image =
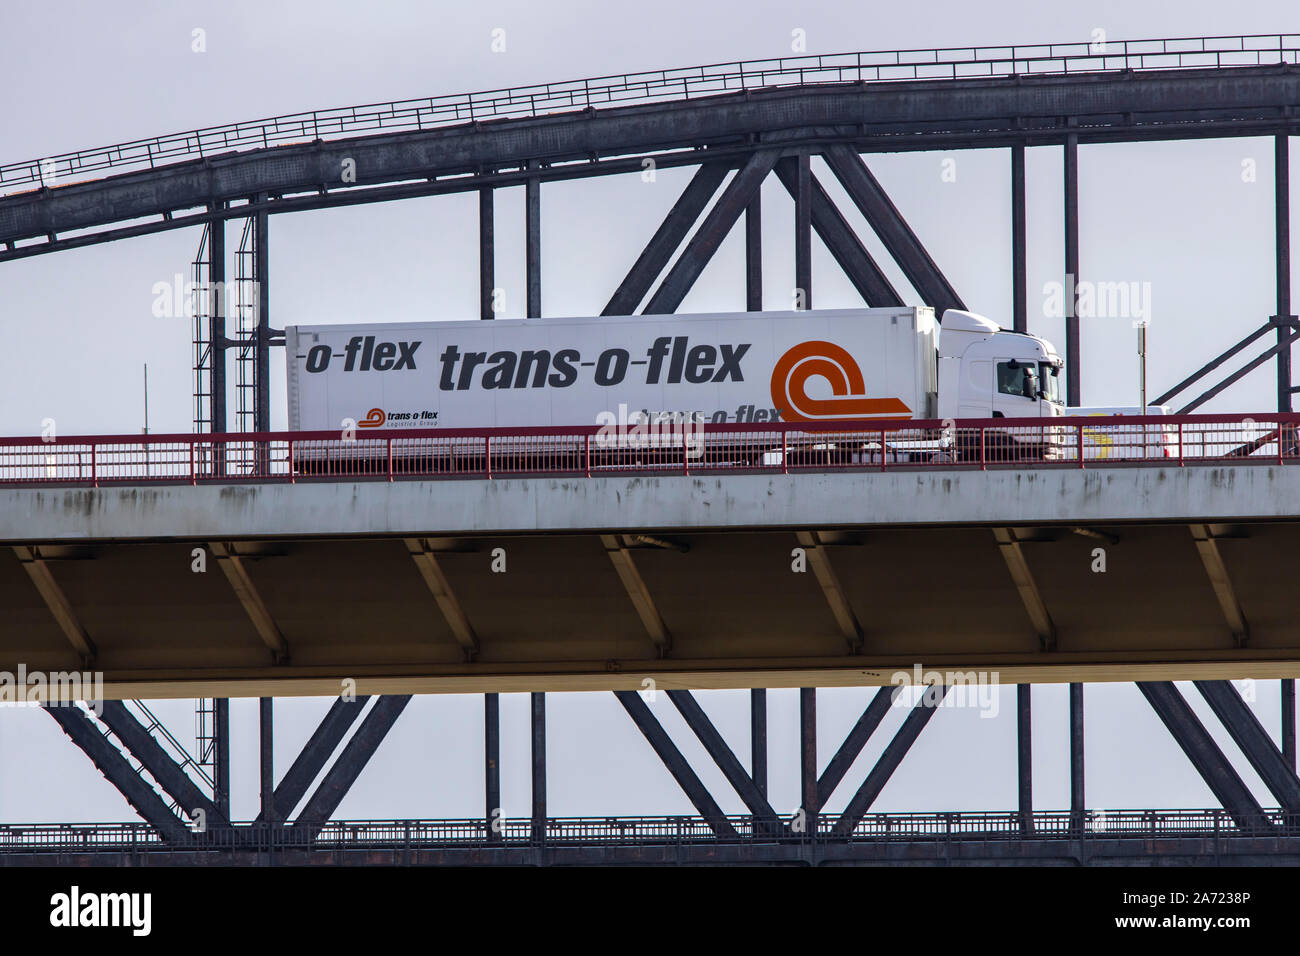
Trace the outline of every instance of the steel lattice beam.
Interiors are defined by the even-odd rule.
[[[632,315],[649,291],[653,282],[662,272],[726,177],[732,166],[726,163],[711,162],[702,164],[669,211],[603,310],[602,315]]]
[[[932,306],[939,317],[948,309],[965,310],[965,305],[859,155],[851,147],[839,145],[827,148],[824,155],[829,166],[907,277],[925,304]]]
[[[102,701],[101,720],[138,760],[144,768],[182,808],[192,819],[198,810],[205,814],[209,825],[220,825],[230,822],[217,806],[172,759],[149,731],[130,713],[121,701]]]
[[[853,284],[867,305],[873,307],[903,306],[902,299],[816,177],[812,176],[810,181],[812,226],[840,267]],[[793,199],[797,197],[797,171],[793,159],[787,158],[776,163],[776,174]]]
[[[941,705],[949,689],[948,685],[934,685],[923,690],[921,699],[914,705],[903,723],[846,807],[834,828],[834,832],[841,835],[851,834],[882,790],[932,716],[936,708]]]
[[[738,835],[717,803],[640,696],[637,691],[613,691],[614,694],[685,794],[718,837],[734,838]]]
[[[667,695],[701,743],[745,804],[756,817],[762,820],[775,832],[780,828],[780,822],[776,813],[750,774],[746,772],[737,757],[700,706],[689,690],[668,690]]]
[[[1211,790],[1239,827],[1249,830],[1265,829],[1271,826],[1258,802],[1196,716],[1172,682],[1137,682],[1137,686]]]
[[[337,697],[274,791],[273,803],[275,820],[287,820],[303,797],[349,729],[360,715],[370,696],[361,696],[352,701]],[[259,813],[257,821],[262,822],[265,816]]]
[[[293,826],[310,828],[322,824],[330,818],[411,699],[411,695],[386,695],[378,698],[371,710],[299,814]]]
[[[1229,681],[1195,681],[1195,685],[1283,809],[1292,814],[1300,814],[1300,780],[1292,767],[1288,765],[1281,751]]]
[[[740,215],[759,192],[763,181],[771,170],[780,154],[778,149],[759,149],[752,154],[728,184],[644,309],[644,314],[665,314],[675,312]]]
[[[183,844],[191,842],[193,836],[181,819],[176,816],[157,793],[134,769],[120,751],[113,747],[94,723],[81,709],[74,706],[47,706],[46,710],[74,743],[83,750],[103,775],[122,795],[137,813],[153,827],[162,839],[170,843]]]
[[[860,754],[867,741],[882,722],[898,693],[898,687],[881,687],[877,691],[823,772],[818,782],[818,811],[826,804]]]

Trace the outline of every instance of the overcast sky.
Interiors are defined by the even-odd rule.
[[[10,4],[0,28],[0,57],[9,80],[0,92],[0,163],[275,114],[638,70],[791,54],[792,30],[804,30],[808,52],[1089,41],[1098,29],[1117,39],[1273,32],[1296,27],[1294,4],[1270,0],[1242,7],[1214,2],[932,2],[924,4],[816,2],[498,3],[168,2]],[[1089,146],[1080,149],[1081,273],[1085,279],[1150,284],[1150,394],[1156,394],[1262,323],[1274,310],[1272,140]],[[151,315],[154,284],[188,272],[200,234],[190,229],[6,263],[0,269],[0,434],[33,434],[51,417],[62,435],[138,431],[142,423],[141,367],[149,363],[151,431],[191,430],[190,321]],[[476,201],[464,194],[275,217],[270,226],[273,324],[477,318]],[[1009,158],[1004,150],[871,156],[870,166],[970,308],[1010,326]],[[663,170],[653,184],[633,175],[547,186],[543,193],[543,314],[597,314],[690,175]],[[442,696],[413,701],[338,813],[350,818],[473,816],[481,812],[481,697]],[[690,807],[611,695],[549,696],[550,812],[555,815],[688,812]],[[947,707],[936,715],[873,810],[1008,809],[1016,805],[1014,692],[1007,689],[997,719]],[[1212,806],[1213,797],[1132,685],[1088,685],[1088,804],[1093,807]],[[0,715],[0,821],[131,820],[130,809],[45,714],[15,709]],[[1061,149],[1035,147],[1028,155],[1030,329],[1064,347],[1063,321],[1043,315],[1044,287],[1062,273]],[[1127,317],[1083,321],[1083,404],[1135,404],[1137,399],[1136,333]],[[1045,685],[1035,690],[1035,798],[1040,809],[1068,806],[1065,688]],[[775,179],[764,192],[766,293],[770,307],[785,307],[793,281],[792,203]],[[772,801],[785,813],[797,806],[797,693],[770,694]],[[510,317],[523,314],[522,189],[497,194],[497,275]],[[504,803],[507,815],[527,815],[527,698],[502,698]],[[682,311],[743,310],[743,248],[733,234],[682,306]],[[235,814],[251,817],[256,803],[256,706],[235,703]],[[874,691],[822,691],[819,719],[822,766]],[[282,772],[329,702],[297,699],[278,704],[277,769]],[[662,696],[654,708],[726,810],[743,808]],[[1217,398],[1205,410],[1266,411],[1275,407],[1271,364]],[[700,697],[747,763],[747,693],[718,691]],[[819,308],[862,304],[816,239],[813,288]],[[903,717],[899,710],[881,727],[830,808],[839,809]],[[190,702],[161,702],[156,707],[179,737],[193,736]],[[1256,713],[1277,732],[1278,684],[1260,682]],[[881,249],[829,174],[820,178],[873,251]],[[285,427],[282,358],[273,355],[273,425]],[[1265,806],[1275,802],[1232,748],[1237,767]],[[1186,697],[1222,743],[1227,739],[1194,690]],[[920,301],[882,252],[878,257],[910,303]],[[506,52],[492,53],[492,30],[505,30]],[[205,52],[193,52],[195,29],[203,30]]]

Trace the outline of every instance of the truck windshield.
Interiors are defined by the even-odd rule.
[[[1058,378],[1059,368],[1052,363],[1040,363],[1041,373],[1039,379],[1041,388],[1047,400],[1056,403],[1060,402],[1059,382]]]

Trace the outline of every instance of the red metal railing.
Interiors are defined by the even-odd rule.
[[[1283,463],[1300,457],[1300,413],[1244,415],[1135,416],[913,421],[855,421],[647,427],[614,429],[592,426],[427,430],[379,430],[348,435],[336,431],[0,438],[0,485],[100,485],[115,483],[171,483],[428,478],[494,478],[517,474],[561,474],[587,476],[623,472],[690,474],[708,472],[886,471],[903,468],[1085,468],[1130,465],[1186,465],[1231,462]]]

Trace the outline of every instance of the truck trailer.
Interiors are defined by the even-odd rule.
[[[1036,336],[1008,331],[973,313],[948,309],[941,325],[927,306],[803,311],[287,326],[285,347],[290,430],[337,431],[363,437],[366,429],[439,429],[667,425],[673,428],[785,422],[944,420],[1063,416],[1057,381],[1062,361],[1050,343]],[[942,441],[957,458],[970,453],[972,438],[958,427],[905,436],[912,454],[936,454]],[[1009,430],[999,438],[1012,458],[1052,458],[1050,429]]]

